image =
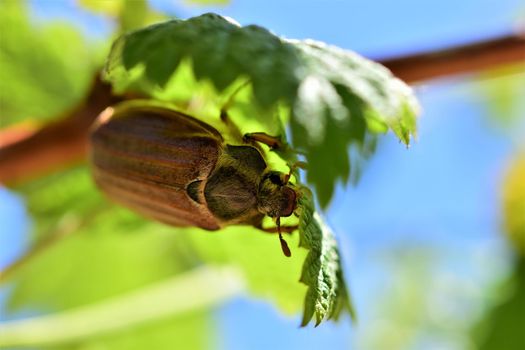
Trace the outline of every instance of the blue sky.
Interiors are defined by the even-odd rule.
[[[183,17],[193,16],[209,10],[233,17],[242,24],[254,23],[262,25],[281,35],[292,38],[312,38],[374,56],[390,55],[448,45],[454,43],[496,35],[509,31],[513,21],[518,20],[520,4],[523,12],[523,2],[519,0],[464,0],[460,1],[418,0],[297,0],[272,1],[264,0],[233,0],[228,7],[203,8],[198,6],[186,7],[172,5],[178,1],[153,0],[152,3],[159,8],[170,11]]]
[[[468,277],[474,286],[481,286],[490,276],[483,272],[478,260],[480,255],[497,265],[497,258],[491,258],[502,246],[499,234],[499,188],[502,178],[502,170],[515,149],[509,138],[503,133],[496,131],[487,120],[486,106],[472,80],[459,78],[438,81],[416,88],[424,111],[420,121],[419,140],[408,150],[390,135],[383,138],[376,154],[367,165],[358,187],[340,187],[326,217],[337,233],[342,244],[347,272],[356,303],[365,327],[373,315],[367,313],[384,293],[377,289],[384,277],[385,266],[379,255],[401,247],[431,247],[442,254],[440,269],[457,277]],[[328,42],[373,57],[381,57],[445,46],[510,32],[525,8],[522,0],[499,0],[427,1],[405,0],[392,1],[296,0],[290,1],[234,0],[230,6],[218,8],[186,7],[175,1],[153,0],[154,6],[184,17],[212,11],[233,17],[242,24],[260,24],[281,35],[292,38],[311,38]],[[314,331],[297,329],[298,319],[285,318],[272,306],[259,301],[238,299],[221,308],[217,315],[222,333],[221,344],[224,349],[313,349],[323,347],[331,349],[348,349],[358,335],[347,320],[340,325],[325,324]],[[22,201],[4,188],[0,191],[0,265],[4,265],[22,251],[28,226]],[[35,16],[39,21],[65,17],[73,20],[92,36],[100,36],[110,30],[108,23],[85,13],[79,13],[73,2],[49,1],[32,1]]]

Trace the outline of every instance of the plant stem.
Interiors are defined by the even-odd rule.
[[[0,323],[0,348],[20,346],[36,347],[77,342],[90,338],[109,334],[173,316],[202,310],[221,303],[239,294],[244,290],[242,278],[234,268],[228,267],[202,267],[178,276],[121,296],[90,305],[54,314],[41,316],[33,318]]]

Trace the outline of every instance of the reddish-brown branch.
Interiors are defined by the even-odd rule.
[[[434,52],[430,52],[383,60],[380,62],[387,67],[399,78],[409,83],[414,83],[440,77],[459,74],[476,72],[506,64],[521,63],[525,65],[525,36],[521,35],[512,35],[504,37],[498,38],[492,40],[456,47]]]
[[[31,179],[61,168],[67,167],[84,159],[86,151],[86,143],[88,130],[95,117],[107,106],[117,102],[120,98],[112,95],[110,86],[102,81],[97,77],[93,83],[86,99],[63,117],[56,121],[48,124],[38,130],[24,130],[20,127],[8,128],[0,131],[0,139],[4,141],[0,145],[0,183],[12,184]]]
[[[86,143],[88,130],[95,117],[106,107],[122,99],[111,94],[111,88],[97,77],[85,101],[57,121],[46,125],[38,131],[8,128],[0,131],[0,183],[13,184],[43,175],[69,166],[84,159],[86,151]],[[461,46],[439,51],[419,54],[380,61],[398,77],[409,83],[414,83],[438,77],[478,71],[506,64],[525,62],[525,39],[521,34],[504,37],[479,43]]]

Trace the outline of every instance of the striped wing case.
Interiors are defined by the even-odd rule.
[[[190,116],[166,108],[146,106],[122,106],[115,109],[110,108],[100,115],[91,134],[90,153],[93,175],[96,183],[110,198],[146,216],[173,226],[196,226],[210,230],[219,229],[219,223],[206,206],[191,198],[187,189],[190,184],[203,184],[215,167],[222,151],[222,137],[216,129]]]

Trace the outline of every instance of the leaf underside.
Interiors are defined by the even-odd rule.
[[[391,130],[406,146],[415,134],[418,106],[410,88],[391,74],[386,68],[349,51],[310,40],[299,41],[279,38],[264,28],[253,25],[243,27],[216,14],[205,14],[186,20],[173,20],[155,25],[124,35],[115,42],[105,68],[105,77],[119,90],[138,90],[156,99],[158,90],[170,90],[174,81],[182,87],[176,77],[181,72],[191,71],[193,76],[184,75],[184,85],[190,78],[194,80],[193,90],[208,84],[212,86],[217,96],[228,96],[235,87],[248,81],[250,86],[248,98],[243,93],[242,112],[236,119],[248,123],[265,110],[268,118],[260,120],[262,126],[272,130],[276,113],[281,113],[290,125],[292,149],[303,154],[308,165],[307,181],[314,186],[321,207],[327,207],[338,181],[345,183],[359,176],[360,163],[374,152],[378,134]],[[301,196],[298,204],[300,245],[308,250],[300,279],[307,287],[302,325],[307,325],[314,315],[316,326],[324,319],[337,319],[343,311],[353,314],[345,284],[337,244],[333,235],[315,212],[315,207],[309,190],[301,186]]]

